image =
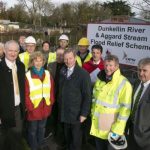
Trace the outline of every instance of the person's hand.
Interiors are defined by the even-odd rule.
[[[80,116],[80,123],[83,123],[86,119],[86,117],[82,116]]]

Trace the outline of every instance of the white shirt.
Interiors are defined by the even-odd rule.
[[[13,80],[14,86],[14,96],[15,102],[15,106],[18,106],[20,103],[20,95],[16,95],[15,93],[16,93],[15,89],[16,91],[16,87],[14,79]],[[14,65],[16,66],[16,63],[17,62],[13,62],[9,61],[6,57],[5,59],[6,65],[11,69],[13,69]],[[12,78],[13,78],[13,74],[12,73]],[[17,67],[16,67],[16,71],[17,71]]]
[[[97,61],[99,62],[94,62],[93,60],[93,64],[98,65],[99,65],[99,64],[101,60]]]
[[[101,70],[98,68],[97,68],[92,72],[90,74],[92,84],[94,84],[98,78],[97,76],[98,74]]]
[[[74,69],[75,66],[71,66],[73,67],[67,69],[67,78],[73,73]]]
[[[141,95],[140,100],[141,98],[145,92],[148,87],[150,83],[150,80],[144,83],[143,84],[144,88]],[[141,87],[141,83],[143,82],[141,82],[138,87],[135,93],[133,99],[135,103],[135,101],[136,97]]]

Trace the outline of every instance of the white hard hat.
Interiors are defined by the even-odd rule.
[[[108,136],[108,140],[110,144],[114,149],[118,150],[127,148],[127,141],[125,136],[123,135],[119,136],[121,135],[117,135],[114,133],[110,132]]]
[[[36,41],[34,37],[33,36],[29,36],[25,39],[25,43],[28,44],[36,44]]]
[[[59,40],[65,40],[69,41],[69,39],[67,35],[63,34],[59,37]]]

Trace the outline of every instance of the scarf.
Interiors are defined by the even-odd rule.
[[[44,72],[44,68],[42,66],[41,69],[38,71],[35,67],[35,66],[32,67],[33,73],[37,75],[41,78]]]

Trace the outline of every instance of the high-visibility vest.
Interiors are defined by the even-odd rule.
[[[28,69],[29,61],[30,55],[26,50],[26,52],[19,54],[19,57],[22,63],[24,63],[26,72]]]
[[[49,52],[48,61],[48,63],[52,63],[52,62],[56,61],[56,52]]]
[[[107,83],[98,79],[95,84],[93,91],[93,100],[91,112],[92,120],[92,124],[90,134],[99,138],[103,139],[107,139],[108,137],[109,132],[111,131],[119,135],[123,135],[125,129],[126,123],[130,114],[131,104],[132,87],[128,80],[123,76],[121,74],[119,68],[113,75],[112,79],[111,81]]]
[[[48,105],[49,106],[51,102],[50,97],[51,82],[50,81],[50,74],[46,69],[45,71],[45,77],[43,81],[43,83],[40,79],[34,78],[31,77],[31,71],[28,71],[26,74],[27,80],[28,78],[29,85],[29,89],[30,93],[29,97],[30,97],[32,104],[33,102],[34,108],[37,108],[39,105],[42,99],[44,98],[44,99],[46,103],[46,105]]]
[[[85,59],[83,63],[87,62],[92,58],[92,54],[89,52]],[[80,57],[78,55],[76,58],[77,63],[81,68],[82,66],[82,62]]]
[[[76,56],[76,61],[79,66],[82,67],[82,62],[80,57],[78,56]]]

